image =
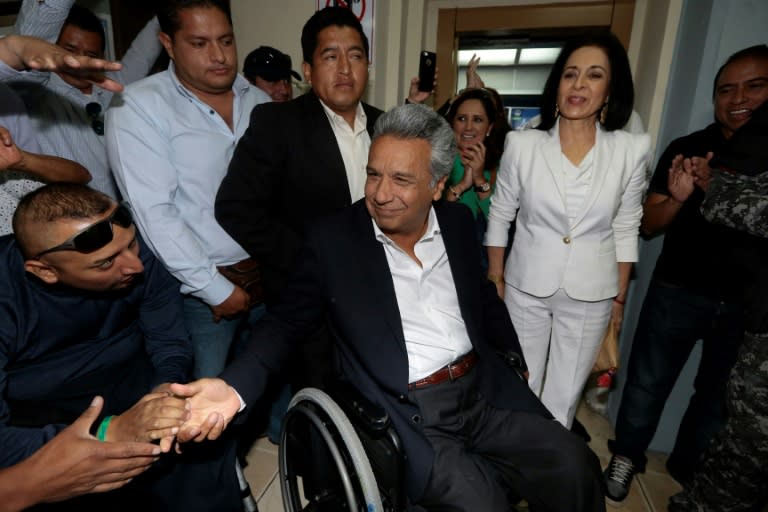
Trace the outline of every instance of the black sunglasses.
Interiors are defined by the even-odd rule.
[[[100,116],[102,112],[102,108],[100,104],[95,102],[91,102],[85,106],[86,112],[88,116],[91,120],[91,126],[93,130],[97,135],[102,136],[104,135],[104,123]]]
[[[116,224],[121,227],[126,228],[130,227],[133,223],[133,218],[130,209],[124,204],[120,204],[108,217],[85,228],[74,235],[62,243],[56,246],[36,254],[35,259],[39,259],[43,255],[53,252],[71,250],[83,253],[90,253],[103,247],[113,240],[113,230],[112,225]]]

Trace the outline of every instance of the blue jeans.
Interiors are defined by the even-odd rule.
[[[189,332],[195,357],[194,378],[209,377],[217,376],[224,369],[230,354],[230,350],[237,351],[237,347],[232,349],[233,341],[240,343],[249,338],[241,333],[251,327],[263,316],[266,310],[265,305],[259,305],[251,309],[248,315],[241,316],[230,320],[222,319],[217,323],[213,321],[213,315],[209,306],[202,301],[192,296],[184,296],[184,312],[185,324]]]
[[[667,466],[676,469],[674,477],[690,478],[697,461],[709,442],[725,423],[726,416],[725,395],[729,373],[736,359],[743,332],[743,316],[741,307],[696,294],[679,287],[673,287],[654,281],[650,286],[642,308],[627,369],[627,377],[616,425],[616,439],[612,446],[613,453],[631,458],[638,471],[644,471],[646,461],[645,452],[653,437],[667,399],[697,340],[702,339],[702,356],[694,383],[694,392],[680,425],[674,447]]]

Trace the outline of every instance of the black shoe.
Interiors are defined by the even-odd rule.
[[[613,455],[608,466],[604,472],[604,481],[606,489],[606,494],[609,499],[615,502],[621,502],[627,497],[634,475],[636,472],[635,467],[631,460],[623,456]]]

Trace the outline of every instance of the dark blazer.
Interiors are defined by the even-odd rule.
[[[260,104],[252,111],[249,127],[237,145],[226,176],[220,186],[215,203],[215,215],[221,226],[253,257],[261,261],[267,300],[272,299],[285,283],[286,277],[292,270],[292,263],[301,245],[301,235],[308,220],[333,212],[352,204],[343,160],[330,123],[317,96],[311,91],[289,102]],[[362,104],[367,117],[367,130],[372,136],[374,123],[382,112],[366,104]]]
[[[412,500],[417,501],[424,489],[432,466],[433,452],[420,427],[419,409],[408,400],[408,359],[395,290],[382,244],[376,240],[366,204],[362,201],[317,223],[306,234],[306,244],[297,263],[294,275],[285,292],[257,327],[248,349],[225,370],[221,377],[234,387],[248,404],[253,404],[263,392],[269,372],[278,371],[305,334],[320,321],[327,320],[338,354],[342,377],[354,385],[369,399],[387,409],[403,442],[407,458],[407,479]],[[494,407],[536,412],[549,417],[549,413],[512,369],[497,356],[496,349],[508,349],[523,354],[504,303],[496,294],[495,286],[484,278],[480,270],[479,253],[471,213],[463,205],[437,204],[435,209],[445,244],[462,314],[471,341],[479,357],[477,369],[481,391]]]

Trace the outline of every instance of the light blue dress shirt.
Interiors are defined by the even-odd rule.
[[[176,76],[175,67],[172,62],[169,69],[128,86],[106,114],[106,139],[109,158],[120,191],[131,204],[137,224],[145,240],[170,272],[181,282],[181,292],[195,296],[210,305],[219,305],[233,292],[234,286],[216,270],[216,266],[236,263],[248,257],[248,253],[222,229],[214,217],[215,197],[238,141],[248,127],[251,110],[256,105],[271,100],[265,93],[238,75],[232,87],[234,95],[232,130],[218,113],[183,86]]]

